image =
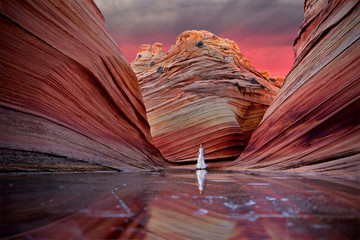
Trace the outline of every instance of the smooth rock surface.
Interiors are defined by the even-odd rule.
[[[265,111],[271,103],[283,82],[283,78],[272,78],[268,72],[260,73],[252,65],[241,53],[238,47],[233,41],[221,38],[207,31],[200,31],[192,30],[181,33],[165,55],[160,43],[142,45],[136,58],[131,64],[139,80],[146,108],[154,144],[168,161],[175,162],[190,163],[196,161],[196,153],[201,142],[205,145],[206,161],[232,160],[237,158],[246,146],[252,133],[259,123]]]
[[[74,1],[23,1],[15,0],[0,2],[1,19],[0,56],[1,79],[0,86],[0,171],[27,170],[44,171],[120,169],[137,167],[148,168],[157,164],[166,165],[158,150],[151,143],[150,131],[138,82],[134,73],[106,29],[104,18],[92,0]]]
[[[165,172],[131,173],[15,174],[0,174],[0,189],[2,193],[0,213],[0,237],[10,239],[360,239],[360,223],[359,184],[353,179],[343,179],[332,176],[308,175],[300,175],[281,172],[271,173],[237,172],[209,172],[205,177],[203,195],[199,192],[196,172],[186,171],[163,171]]]
[[[347,174],[359,174],[360,168],[360,80],[359,76],[360,56],[360,18],[359,1],[348,0],[344,1],[327,1],[307,0],[305,4],[305,16],[294,45],[296,57],[294,64],[275,100],[266,112],[262,121],[259,126],[253,134],[247,147],[239,159],[233,164],[238,168],[259,168],[263,170],[290,169],[297,171],[331,171]]]

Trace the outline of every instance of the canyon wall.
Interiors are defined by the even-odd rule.
[[[139,80],[145,104],[154,144],[161,152],[166,159],[174,163],[190,163],[196,161],[196,154],[200,143],[204,144],[207,161],[233,160],[237,158],[244,149],[249,140],[252,133],[261,120],[263,115],[275,97],[284,79],[280,77],[272,78],[267,70],[260,74],[241,53],[238,46],[231,40],[221,38],[207,31],[200,31],[192,30],[181,33],[167,53],[163,52],[161,43],[145,44],[140,47],[138,55],[131,64]]]
[[[247,147],[239,159],[231,165],[240,168],[248,168],[269,170],[292,169],[298,171],[332,171],[340,173],[353,174],[359,174],[360,144],[360,80],[359,76],[360,56],[360,20],[359,1],[349,0],[344,1],[336,0],[329,1],[321,0],[306,0],[305,5],[305,17],[294,43],[295,57],[295,62],[275,100],[266,112],[259,126],[253,134]]]
[[[0,53],[1,84],[0,99],[0,153],[0,171],[43,170],[57,171],[76,170],[103,170],[129,168],[148,168],[158,164],[166,165],[160,153],[151,143],[150,131],[138,82],[134,73],[106,29],[104,18],[97,7],[91,0],[45,1],[0,1],[1,22]]]

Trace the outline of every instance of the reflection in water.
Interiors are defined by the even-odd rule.
[[[204,170],[196,171],[198,183],[194,182],[193,172],[174,171],[161,175],[149,173],[52,174],[0,174],[1,205],[0,210],[0,238],[43,239],[56,238],[69,239],[242,239],[359,239],[360,233],[359,225],[360,221],[359,186],[356,181],[316,176],[302,176],[283,173],[270,173],[252,174],[208,172]],[[203,191],[206,186],[206,194],[198,194]]]
[[[205,176],[207,173],[207,171],[205,170],[196,170],[197,179],[198,181],[200,194],[203,194],[204,186]]]

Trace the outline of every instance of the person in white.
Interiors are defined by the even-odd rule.
[[[205,170],[196,170],[197,179],[198,181],[200,194],[203,194],[204,186],[205,176],[207,173],[207,171]]]
[[[196,169],[206,169],[207,167],[207,166],[204,160],[204,149],[202,144],[200,144],[200,147],[198,153],[199,153],[198,156],[197,162]]]

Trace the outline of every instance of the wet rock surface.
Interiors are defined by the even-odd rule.
[[[199,179],[195,171],[180,169],[148,172],[43,174],[1,174],[1,237],[18,238],[68,239],[81,238],[103,239],[107,238],[118,239],[160,238],[217,239],[240,238],[311,239],[356,239],[360,238],[359,227],[360,222],[359,183],[354,179],[344,179],[329,175],[305,175],[275,172],[271,173],[257,172],[208,172],[203,179],[204,189],[201,195],[199,191]]]

